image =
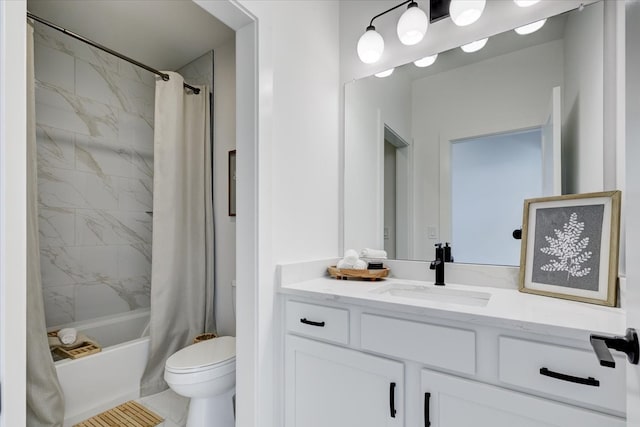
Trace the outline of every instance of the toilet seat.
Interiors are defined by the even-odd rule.
[[[219,337],[200,342],[186,347],[175,353],[167,359],[165,366],[165,370],[176,374],[185,374],[199,372],[215,368],[221,368],[231,363],[235,364],[235,337]]]

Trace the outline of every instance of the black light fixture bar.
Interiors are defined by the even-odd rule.
[[[369,27],[367,27],[367,30],[376,28],[373,25],[373,21],[377,18],[386,14],[408,3],[416,3],[415,0],[406,0],[399,4],[373,17],[370,22]]]
[[[451,0],[430,0],[430,8],[429,19],[430,23],[433,23],[449,17],[449,11]]]

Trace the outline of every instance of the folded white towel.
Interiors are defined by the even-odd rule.
[[[68,345],[72,344],[76,341],[77,337],[77,333],[76,329],[72,328],[64,328],[57,332],[57,334],[59,339],[64,345]]]
[[[368,266],[367,262],[363,260],[357,260],[354,264],[346,262],[344,259],[337,262],[337,268],[342,269],[366,270]]]
[[[349,249],[345,251],[345,252],[343,260],[347,263],[353,265],[358,261],[359,257],[357,251],[356,251],[352,249]]]
[[[379,250],[368,248],[363,248],[360,253],[360,257],[364,258],[373,259],[383,260],[387,259],[387,252],[384,250]]]

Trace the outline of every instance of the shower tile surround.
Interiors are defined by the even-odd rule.
[[[109,315],[149,306],[151,260],[152,216],[145,212],[152,211],[153,159],[153,129],[155,78],[152,74],[37,23],[35,29],[36,123],[38,153],[38,177],[41,266],[47,326],[51,326]]]

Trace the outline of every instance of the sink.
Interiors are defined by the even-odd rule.
[[[490,300],[491,294],[484,292],[430,286],[398,283],[393,283],[374,289],[368,292],[379,294],[386,294],[392,296],[415,299],[473,306],[486,306]]]

